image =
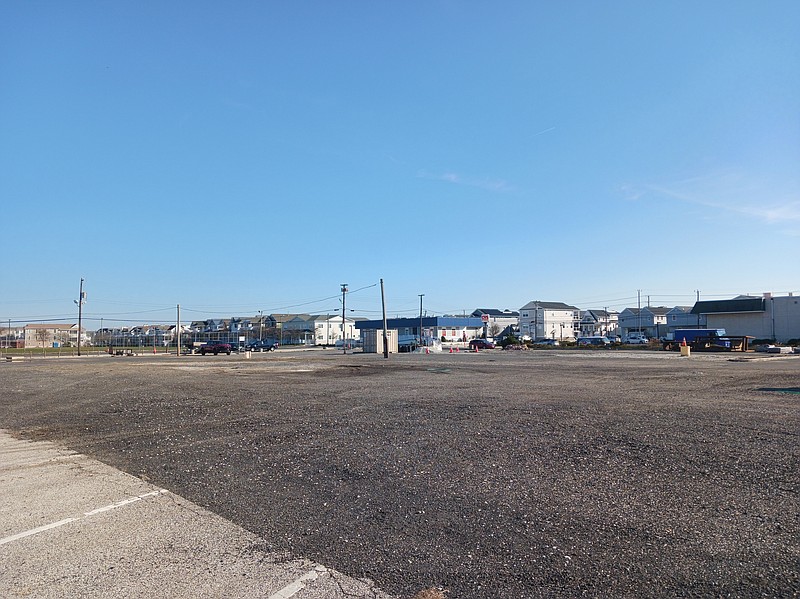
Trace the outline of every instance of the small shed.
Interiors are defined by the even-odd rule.
[[[367,329],[362,331],[363,349],[363,353],[384,353],[383,329]],[[388,349],[388,353],[398,353],[398,331],[395,329],[388,329],[386,333]]]

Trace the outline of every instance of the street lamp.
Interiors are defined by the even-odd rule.
[[[86,295],[83,289],[84,278],[80,279],[79,300],[73,300],[78,306],[78,336],[77,340],[78,356],[82,355],[81,354],[81,338],[82,316],[82,306],[85,302]]]

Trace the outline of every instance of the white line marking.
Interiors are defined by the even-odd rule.
[[[305,575],[283,588],[268,597],[268,599],[288,599],[304,588],[305,588],[304,582],[316,580],[320,574],[316,571],[309,571]]]
[[[91,511],[84,513],[84,516],[90,516],[124,506],[141,500],[150,497],[156,496],[168,492],[165,490],[158,490],[120,501],[116,503],[101,507]]]
[[[84,513],[82,517],[67,518],[62,520],[0,539],[0,545],[14,541],[74,522],[82,519],[88,517],[137,502],[143,499],[169,493],[164,489],[159,489],[112,504],[95,509]]]
[[[33,535],[70,523],[79,519],[80,518],[68,518],[63,520],[49,524],[33,529],[0,539],[0,545]]]

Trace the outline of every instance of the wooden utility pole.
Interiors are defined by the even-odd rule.
[[[343,353],[346,354],[347,352],[346,324],[346,303],[347,283],[341,284],[342,298],[342,326],[343,348]]]
[[[387,325],[387,321],[385,303],[384,284],[383,279],[380,279],[381,292],[382,304],[383,328],[383,348],[384,358],[388,359],[389,355],[388,340]]]
[[[420,302],[420,321],[419,332],[420,346],[424,345],[423,344],[423,335],[422,331],[423,321],[423,300],[424,294],[419,294]]]

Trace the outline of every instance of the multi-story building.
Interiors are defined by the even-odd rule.
[[[582,312],[580,323],[580,332],[581,336],[605,336],[611,338],[619,337],[618,321],[619,313],[612,311],[596,309],[592,309]]]
[[[650,338],[659,338],[665,335],[670,331],[667,325],[667,315],[672,309],[665,307],[658,307],[648,306],[640,308],[626,308],[619,315],[619,329],[624,340],[629,335],[633,333],[638,333]]]
[[[77,324],[66,324],[41,323],[37,324],[29,324],[24,327],[24,344],[25,348],[38,348],[72,346],[76,346],[78,342],[78,328]]]
[[[520,309],[519,323],[520,333],[524,335],[529,335],[533,340],[544,339],[574,340],[580,333],[580,312],[578,308],[561,302],[551,302],[531,301]]]

